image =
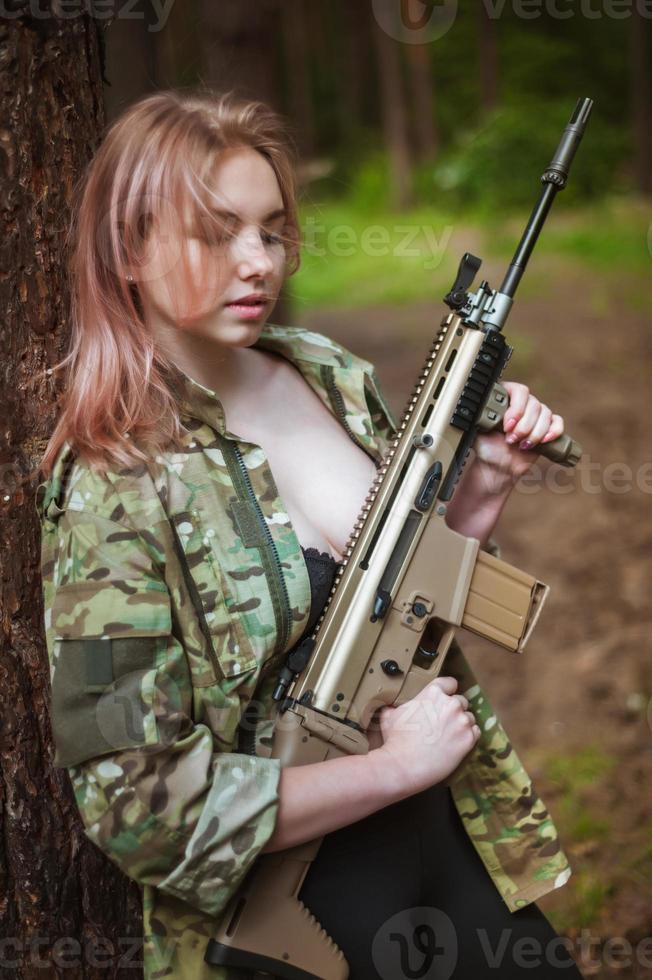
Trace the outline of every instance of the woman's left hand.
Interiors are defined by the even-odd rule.
[[[459,486],[448,506],[446,521],[451,528],[469,537],[475,537],[484,545],[493,533],[502,509],[517,482],[532,466],[538,458],[537,446],[554,439],[563,433],[563,417],[552,413],[548,407],[531,394],[527,386],[514,382],[500,382],[509,393],[510,403],[503,419],[503,431],[478,434],[474,444],[475,456],[471,466],[466,467]]]
[[[485,469],[511,477],[514,482],[528,471],[538,457],[537,446],[555,439],[564,432],[564,422],[562,416],[552,413],[549,407],[534,396],[526,385],[515,382],[500,382],[509,394],[510,404],[503,419],[503,431],[479,434],[474,444],[476,460]]]

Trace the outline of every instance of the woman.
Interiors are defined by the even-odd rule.
[[[570,872],[550,818],[459,650],[449,656],[450,675],[433,681],[409,706],[382,709],[380,734],[368,755],[285,769],[268,755],[273,719],[271,694],[281,661],[317,620],[359,509],[395,427],[371,365],[319,334],[267,323],[284,280],[299,266],[299,241],[293,156],[279,119],[265,106],[213,95],[161,92],[137,102],[113,123],[86,174],[72,228],[72,338],[63,411],[42,462],[43,577],[57,765],[68,767],[86,835],[143,888],[145,977],[242,977],[205,963],[204,952],[225,907],[258,854],[327,835],[301,896],[344,950],[354,979],[406,975],[377,944],[382,925],[398,912],[407,914],[406,943],[422,905],[449,917],[457,933],[456,976],[488,976],[502,931],[547,943],[557,938],[533,900],[565,882]],[[526,449],[562,434],[564,422],[518,383],[508,383],[511,401],[503,433],[482,436],[448,514],[452,527],[486,544],[510,490],[537,457]],[[509,942],[501,958],[501,978],[518,970]],[[550,976],[546,958],[538,971],[527,964],[532,976]],[[451,976],[444,960],[428,976]]]

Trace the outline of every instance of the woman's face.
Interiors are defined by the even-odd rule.
[[[191,227],[190,214],[179,215],[170,211],[161,218],[157,232],[150,235],[145,264],[134,271],[147,320],[154,330],[175,328],[189,334],[226,345],[247,346],[255,342],[262,327],[272,312],[285,276],[286,256],[280,236],[285,222],[284,204],[276,176],[271,166],[261,154],[250,148],[233,148],[222,153],[214,175],[214,209],[225,225],[218,230],[208,221],[200,222],[200,227]],[[189,264],[187,274],[181,257],[180,236],[184,236]],[[193,306],[192,284],[197,287]],[[202,276],[202,256],[205,264]]]

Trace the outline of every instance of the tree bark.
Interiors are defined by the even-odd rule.
[[[650,194],[652,190],[652,89],[650,81],[650,21],[642,16],[638,7],[635,3],[632,7],[630,22],[630,96],[634,151],[634,170],[636,186],[642,194]]]
[[[122,975],[119,959],[142,933],[140,891],[85,836],[66,769],[53,768],[49,709],[50,677],[43,631],[43,610],[40,579],[40,528],[34,505],[35,480],[28,477],[37,466],[56,418],[55,391],[50,379],[37,376],[62,357],[68,336],[68,296],[65,271],[64,238],[77,179],[97,145],[104,121],[99,40],[102,23],[91,20],[87,14],[59,19],[40,0],[38,16],[4,14],[0,22],[2,125],[0,132],[0,188],[2,271],[0,278],[3,425],[0,434],[0,622],[0,806],[1,834],[0,934],[3,940],[0,976],[33,980],[54,977],[114,978]]]

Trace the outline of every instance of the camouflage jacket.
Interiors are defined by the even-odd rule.
[[[280,763],[266,754],[273,722],[271,694],[279,663],[305,630],[310,610],[310,582],[302,553],[262,449],[227,431],[223,409],[215,393],[183,375],[178,397],[187,434],[182,452],[168,452],[143,466],[97,474],[64,445],[50,479],[38,486],[37,505],[42,524],[42,571],[47,645],[50,664],[55,765],[68,768],[86,835],[143,890],[144,971],[146,980],[234,978],[241,974],[204,964],[205,948],[226,903],[273,832],[277,813]],[[450,780],[453,797],[466,829],[498,891],[513,911],[566,882],[570,871],[552,821],[459,648],[447,659],[446,671],[457,676],[482,729],[481,739]],[[378,463],[396,428],[372,365],[323,336],[303,329],[266,325],[257,345],[283,355],[295,366],[356,443]],[[245,751],[238,740],[238,725],[249,701],[269,706]]]

